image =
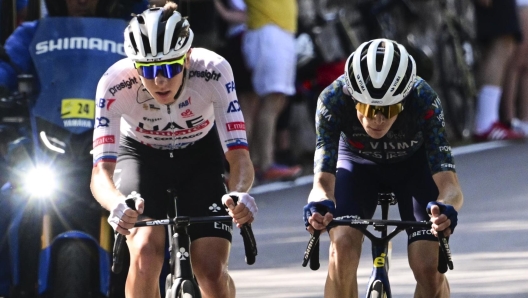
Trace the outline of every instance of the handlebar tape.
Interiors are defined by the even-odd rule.
[[[453,270],[453,264],[451,256],[451,253],[448,242],[449,238],[444,236],[442,232],[439,232],[438,235],[440,249],[439,252],[438,271],[443,274],[443,273],[447,272],[447,269]]]
[[[123,263],[123,252],[122,252],[124,244],[126,241],[126,237],[122,234],[116,232],[116,239],[114,243],[113,252],[112,272],[117,274],[121,272],[122,271]],[[125,201],[128,207],[134,210],[136,210],[135,205],[135,200],[130,198]]]
[[[241,226],[240,233],[243,239],[244,246],[245,252],[245,259],[247,264],[250,265],[254,264],[256,259],[256,255],[258,254],[256,243],[256,238],[255,240],[254,234],[252,230],[251,224],[247,223]],[[234,202],[236,207],[238,200],[238,196],[230,195]],[[225,209],[228,207],[224,205]]]
[[[311,236],[306,249],[305,252],[302,265],[305,268],[309,261],[310,263],[310,268],[315,271],[319,269],[320,267],[319,256],[319,240],[320,232],[319,230],[315,230],[313,234]]]

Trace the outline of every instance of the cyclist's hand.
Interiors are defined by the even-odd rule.
[[[303,211],[303,217],[305,225],[308,231],[313,234],[314,230],[324,230],[329,223],[333,220],[333,215],[335,212],[335,205],[333,201],[329,200],[322,200],[324,201],[315,202],[313,201],[304,206]]]
[[[129,235],[130,233],[129,229],[133,228],[137,220],[139,214],[142,214],[144,209],[144,201],[141,197],[139,193],[133,192],[126,198],[122,198],[116,201],[112,207],[108,220],[109,223],[115,231],[121,234],[125,235]],[[127,204],[127,199],[132,199],[133,205],[131,206]]]
[[[223,205],[227,207],[227,211],[239,228],[246,223],[252,223],[256,217],[258,212],[258,208],[254,199],[248,193],[236,192],[231,192],[222,197],[222,201]],[[234,198],[238,199],[236,205],[233,199]]]
[[[452,205],[445,204],[435,201],[431,201],[427,206],[427,211],[431,217],[430,221],[432,222],[432,233],[437,237],[437,233],[443,231],[444,236],[448,237],[453,233],[458,221],[457,217],[458,213]]]

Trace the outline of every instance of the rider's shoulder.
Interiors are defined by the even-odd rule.
[[[127,88],[128,90],[133,85],[140,84],[141,81],[135,69],[132,61],[128,58],[124,58],[117,61],[107,69],[107,70],[102,76],[97,87],[107,89],[114,96],[117,92],[112,91],[119,88],[119,90]]]
[[[190,68],[190,77],[200,77],[204,78],[208,77],[212,77],[214,81],[218,81],[231,75],[231,69],[227,60],[220,55],[213,51],[203,48],[193,48],[191,53],[190,60],[191,63]]]
[[[322,91],[319,97],[324,103],[329,104],[335,104],[342,103],[345,98],[349,98],[346,88],[345,77],[346,76],[342,75],[337,78],[329,85]]]
[[[415,97],[416,98],[421,99],[422,102],[429,103],[435,101],[438,96],[436,92],[427,81],[422,78],[418,76],[417,76],[414,84],[412,89],[410,93],[410,95]]]

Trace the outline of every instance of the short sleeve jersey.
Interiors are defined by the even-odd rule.
[[[443,171],[455,171],[454,161],[449,143],[447,139],[443,112],[440,100],[435,91],[422,79],[418,77],[411,92],[404,100],[404,108],[385,136],[379,139],[371,138],[365,131],[357,116],[354,102],[350,95],[344,93],[345,80],[343,75],[337,79],[322,92],[318,100],[316,115],[316,149],[314,161],[314,172],[324,172],[335,173],[336,169],[340,138],[346,146],[347,153],[355,159],[366,160],[380,164],[386,164],[403,161],[412,155],[423,145],[426,151],[429,165],[432,174]]]
[[[202,48],[194,48],[190,56],[190,68],[185,70],[183,85],[175,102],[169,105],[159,104],[143,85],[131,60],[125,58],[112,65],[99,81],[96,94],[96,111],[93,144],[93,158],[94,166],[101,161],[116,161],[117,157],[120,137],[129,137],[147,146],[162,150],[174,150],[187,147],[204,137],[216,125],[224,152],[236,149],[244,149],[248,147],[243,116],[237,99],[231,67],[225,59],[213,52]]]

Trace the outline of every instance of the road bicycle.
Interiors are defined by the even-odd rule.
[[[415,227],[426,229],[431,229],[431,222],[423,221],[412,221],[388,220],[388,214],[389,206],[398,203],[393,192],[380,192],[378,195],[378,205],[381,205],[382,219],[335,219],[330,222],[329,226],[349,226],[358,229],[371,240],[372,246],[373,269],[367,287],[366,298],[392,298],[388,274],[390,262],[391,250],[391,239],[405,229]],[[319,257],[319,239],[320,231],[316,230],[311,236],[304,255],[302,266],[306,267],[309,262],[311,270],[316,270],[320,268]],[[439,256],[438,271],[442,273],[446,272],[448,268],[452,271],[453,265],[448,240],[442,233],[438,233],[439,247]],[[382,235],[376,236],[366,228],[371,226]],[[396,227],[389,234],[388,230],[389,226]]]
[[[441,88],[442,102],[444,106],[446,120],[450,125],[456,139],[463,140],[470,137],[473,124],[477,91],[474,72],[477,53],[474,40],[473,35],[470,29],[472,25],[464,14],[470,14],[472,8],[465,1],[457,0],[438,0],[443,21],[437,35],[437,63],[440,75],[439,80]]]
[[[165,298],[201,298],[201,293],[193,272],[191,264],[190,245],[190,238],[188,234],[188,227],[193,224],[200,223],[229,223],[233,220],[229,215],[219,216],[210,216],[196,217],[182,216],[178,214],[177,203],[177,196],[175,190],[169,188],[168,193],[174,204],[174,217],[165,219],[141,221],[135,223],[135,227],[160,226],[167,226],[169,243],[169,248],[170,260],[169,258],[170,272],[166,277],[165,286]],[[250,224],[244,224],[240,230],[243,240],[245,250],[246,264],[251,265],[255,263],[257,252],[256,241]],[[122,258],[123,252],[122,252],[126,239],[124,235],[118,234],[114,244],[112,272],[116,273],[121,272],[123,263]],[[135,204],[133,198],[129,198],[125,201],[130,208],[135,209]],[[236,205],[237,197],[232,196]]]

